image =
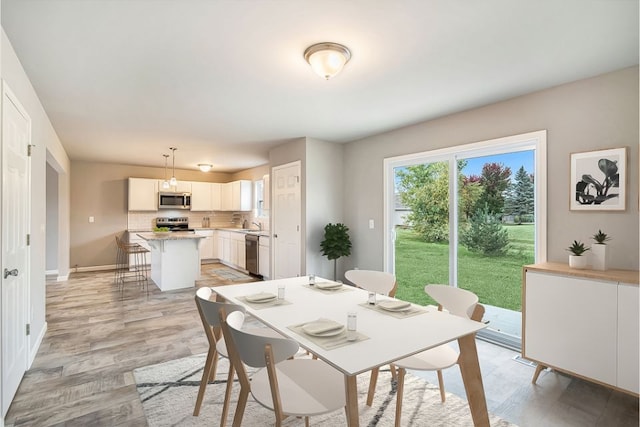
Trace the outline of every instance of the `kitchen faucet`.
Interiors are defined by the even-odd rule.
[[[262,231],[262,224],[258,222],[252,222],[252,224],[256,225],[258,227],[259,231]]]

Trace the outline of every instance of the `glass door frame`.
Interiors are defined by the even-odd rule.
[[[547,213],[546,130],[533,132],[445,148],[384,159],[384,193],[383,197],[384,207],[384,271],[395,274],[395,231],[393,221],[395,193],[395,168],[434,162],[449,161],[449,169],[449,284],[457,287],[458,217],[457,201],[458,197],[457,161],[469,158],[500,154],[519,151],[534,150],[535,180],[534,212],[535,218],[535,263],[546,262],[547,258]]]

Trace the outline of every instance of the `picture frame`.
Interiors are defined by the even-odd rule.
[[[572,153],[570,160],[570,210],[579,211],[622,211],[626,210],[627,147],[587,152]]]

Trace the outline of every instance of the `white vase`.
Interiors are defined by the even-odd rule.
[[[592,268],[595,270],[599,270],[604,271],[608,269],[609,259],[610,255],[610,251],[607,244],[600,244],[596,243],[591,246],[592,260]]]
[[[584,256],[570,255],[569,258],[569,265],[571,268],[578,269],[583,269],[587,268],[587,265],[588,257]]]

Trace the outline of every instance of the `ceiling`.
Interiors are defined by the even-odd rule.
[[[545,88],[638,64],[638,0],[482,0],[214,0],[2,0],[2,25],[24,67],[70,159],[164,167],[163,153],[170,153],[169,147],[176,146],[175,168],[196,169],[198,163],[212,163],[217,171],[236,171],[267,163],[269,148],[288,140],[305,136],[333,142],[346,142]],[[314,74],[302,56],[306,46],[326,40],[349,46],[353,56],[340,75],[326,82]]]

